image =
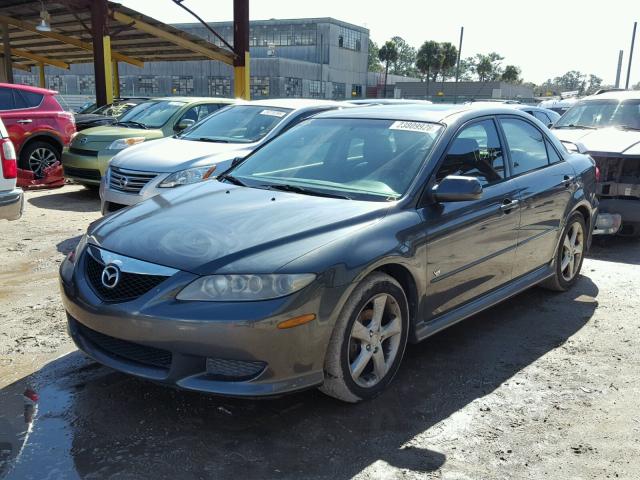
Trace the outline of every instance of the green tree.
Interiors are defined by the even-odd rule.
[[[602,87],[603,79],[593,74],[590,74],[589,77],[588,83],[585,94],[589,95],[593,94]]]
[[[378,55],[379,49],[378,45],[373,41],[369,38],[368,59],[368,71],[375,72],[382,72],[382,67],[380,63]]]
[[[460,60],[459,81],[474,81],[475,61],[473,57],[469,57]]]
[[[415,65],[417,52],[415,48],[410,45],[400,36],[395,36],[390,40],[395,42],[398,53],[397,59],[391,67],[391,73],[393,74],[407,76],[414,76],[418,73]]]
[[[429,41],[425,41],[418,51],[417,55],[416,64],[419,71],[423,74],[426,79],[427,87],[427,93],[429,90],[429,85],[432,74],[434,77],[438,74],[440,62],[440,44],[430,39]]]
[[[567,91],[578,91],[583,94],[586,86],[586,75],[579,71],[573,70],[567,72],[561,76],[554,78],[552,82],[558,89],[560,92]]]
[[[444,83],[446,79],[455,75],[455,70],[458,52],[456,47],[449,42],[444,42],[440,44],[439,55],[440,65],[439,63],[440,74],[442,82],[442,87],[444,90]]]
[[[502,80],[509,83],[521,83],[522,81],[520,78],[521,69],[514,65],[507,65],[504,70],[501,76]]]
[[[386,99],[387,91],[387,80],[389,67],[392,63],[396,62],[398,57],[398,53],[396,45],[393,41],[389,40],[381,47],[378,53],[378,57],[381,62],[385,65],[384,88],[384,96]]]
[[[481,54],[477,54],[475,61],[474,70],[480,82],[484,82],[489,81],[492,75],[492,64],[490,60],[487,56]]]

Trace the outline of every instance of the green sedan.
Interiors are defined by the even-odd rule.
[[[207,97],[203,98],[187,97],[169,97],[153,99],[138,105],[127,112],[114,125],[89,128],[78,133],[63,154],[62,159],[65,177],[89,187],[98,187],[112,157],[129,146],[169,136],[188,128],[195,123],[221,108],[234,102],[233,99]]]

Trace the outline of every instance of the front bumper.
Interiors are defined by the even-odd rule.
[[[77,183],[98,186],[108,167],[109,162],[118,151],[104,149],[96,152],[87,151],[86,155],[70,151],[69,148],[64,148],[62,156],[62,161],[65,177],[72,180]]]
[[[289,297],[267,301],[234,303],[198,302],[183,302],[175,300],[175,295],[197,276],[184,272],[178,272],[151,291],[132,301],[121,303],[103,303],[94,292],[82,273],[85,254],[80,256],[70,283],[60,280],[63,303],[69,319],[69,332],[78,347],[99,362],[118,370],[140,377],[186,389],[224,395],[253,397],[276,395],[317,386],[323,382],[324,358],[338,309],[329,307],[337,304],[344,289],[325,288],[316,283]],[[234,365],[229,371],[234,372],[237,366],[262,364],[263,368],[253,376],[230,374],[222,377],[210,370],[230,363]],[[281,330],[276,327],[279,322],[305,313],[316,313],[316,320],[294,328]]]
[[[19,188],[14,188],[13,190],[0,192],[0,219],[15,220],[19,219],[22,215],[24,207],[24,197],[23,190]]]
[[[118,210],[123,207],[134,205],[154,196],[171,191],[171,188],[159,188],[158,185],[171,174],[158,172],[156,177],[150,181],[137,193],[129,193],[116,190],[109,187],[109,175],[108,171],[102,178],[100,185],[101,213],[104,215]],[[136,173],[137,171],[131,169],[131,172]],[[151,172],[142,172],[145,173],[153,173]],[[125,171],[125,169],[120,170]]]

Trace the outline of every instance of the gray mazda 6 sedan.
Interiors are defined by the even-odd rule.
[[[80,349],[101,363],[130,374],[187,389],[234,396],[271,396],[313,387],[341,400],[355,402],[377,396],[391,381],[399,367],[407,342],[416,342],[539,283],[554,290],[568,290],[577,280],[597,213],[595,164],[589,156],[568,152],[538,119],[511,108],[496,106],[399,105],[338,110],[316,115],[262,146],[218,178],[167,192],[94,223],[60,268],[62,296],[72,337]]]

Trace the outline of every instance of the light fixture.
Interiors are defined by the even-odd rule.
[[[40,16],[41,20],[39,24],[35,27],[37,31],[46,32],[51,32],[50,15],[46,9],[43,2],[41,0],[41,6]]]

